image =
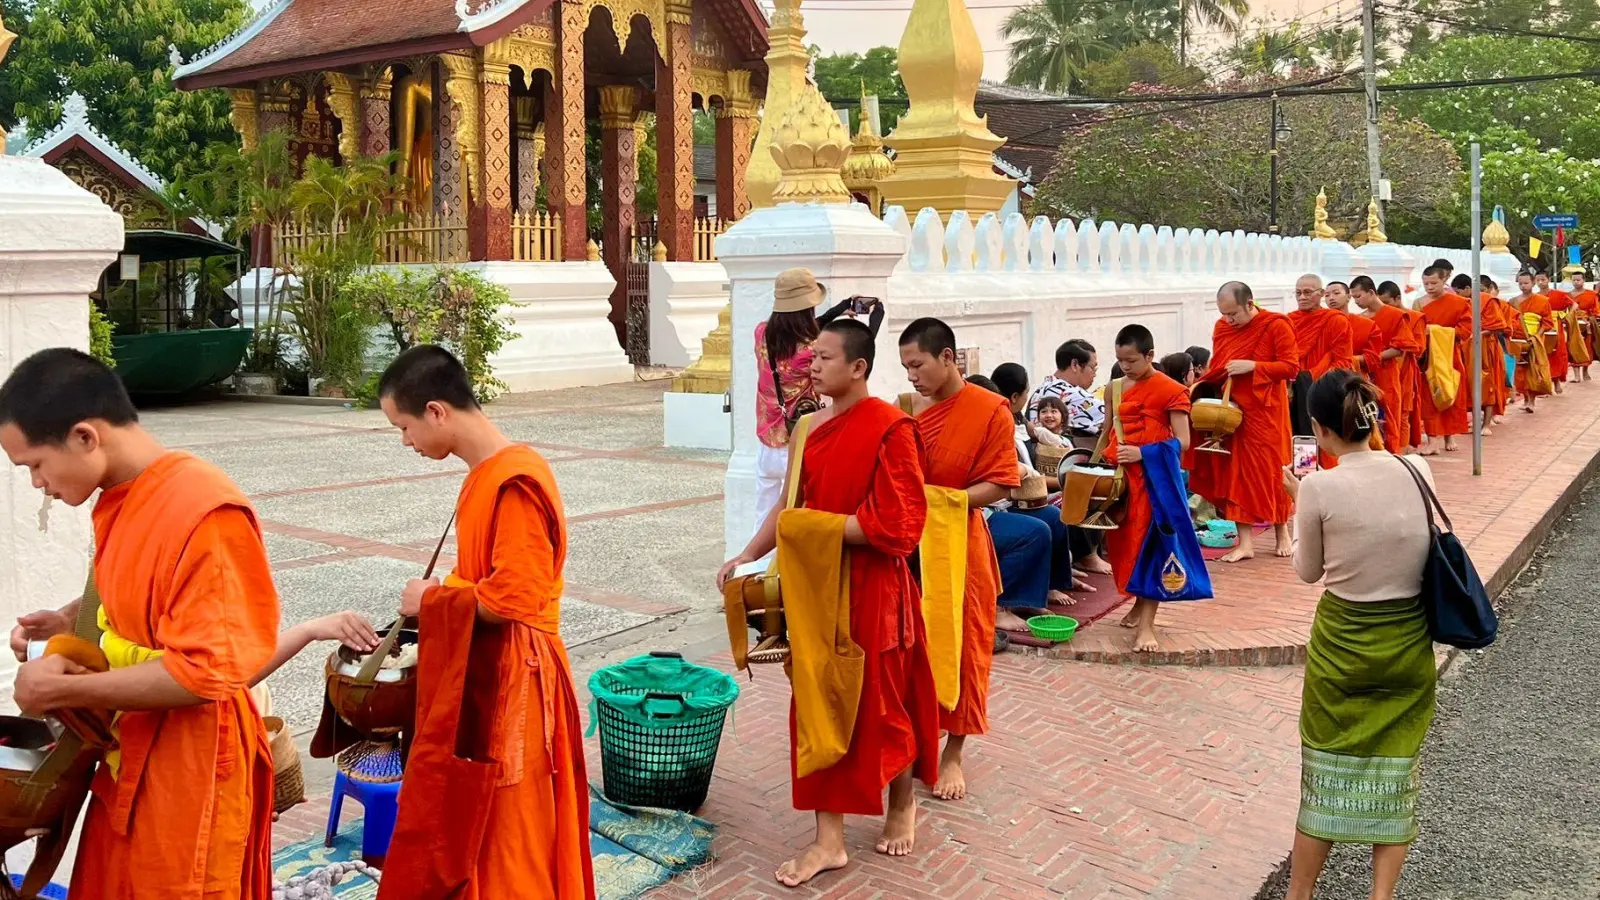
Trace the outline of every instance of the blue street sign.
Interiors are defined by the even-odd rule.
[[[1558,227],[1565,228],[1576,228],[1579,224],[1579,218],[1577,214],[1563,213],[1561,214],[1544,214],[1536,215],[1533,219],[1533,225],[1538,229],[1548,231]]]

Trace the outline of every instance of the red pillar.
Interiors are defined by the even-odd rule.
[[[729,95],[717,113],[716,130],[716,152],[717,216],[725,222],[735,221],[748,212],[751,206],[744,178],[749,162],[758,121],[749,89],[750,71],[733,70],[728,73]]]
[[[693,141],[691,6],[682,0],[669,0],[666,7],[665,47],[659,48],[656,71],[659,237],[666,247],[670,260],[693,261],[694,154]]]
[[[361,154],[370,157],[379,157],[391,151],[391,72],[386,70],[369,84],[363,86],[360,93],[361,137]]]
[[[482,194],[473,201],[473,230],[482,237],[475,238],[474,244],[481,242],[482,255],[475,253],[474,259],[509,260],[512,255],[511,228],[511,209],[512,201],[510,156],[512,139],[509,65],[486,62],[482,65],[479,138],[481,142]]]
[[[635,221],[635,198],[637,175],[637,154],[635,124],[639,100],[637,87],[623,85],[612,85],[599,88],[602,135],[602,168],[604,226],[602,243],[605,262],[617,282],[611,297],[611,311],[608,317],[615,327],[620,344],[627,347],[627,270]]]
[[[549,209],[560,218],[562,225],[562,260],[583,261],[586,257],[587,232],[586,209],[585,106],[585,58],[583,41],[588,19],[587,9],[582,0],[560,0],[556,5],[559,82],[553,89],[552,103],[547,106],[547,117],[552,125],[547,130],[551,163],[547,172],[550,183],[547,199]]]

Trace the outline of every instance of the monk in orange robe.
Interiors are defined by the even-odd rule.
[[[1351,332],[1352,358],[1355,369],[1370,378],[1377,369],[1382,348],[1377,342],[1373,320],[1358,308],[1351,310],[1352,286],[1339,281],[1329,281],[1325,290],[1324,302],[1327,307],[1346,316]],[[1352,281],[1364,281],[1364,290],[1375,292],[1372,281],[1368,276],[1359,276]]]
[[[1154,367],[1154,340],[1149,330],[1141,325],[1128,325],[1118,333],[1114,349],[1123,375],[1116,409],[1107,411],[1121,428],[1121,437],[1109,421],[1106,456],[1122,465],[1125,487],[1118,528],[1106,532],[1108,554],[1118,591],[1125,592],[1154,517],[1141,461],[1141,446],[1177,439],[1185,452],[1190,445],[1188,388]],[[1156,599],[1140,597],[1120,624],[1135,628],[1134,649],[1142,653],[1160,649],[1154,621],[1160,604]]]
[[[1517,283],[1521,293],[1510,302],[1517,312],[1513,324],[1513,332],[1531,343],[1543,341],[1543,332],[1553,330],[1555,321],[1553,309],[1547,296],[1535,290],[1536,281],[1533,275],[1523,271],[1517,275]],[[1550,394],[1550,389],[1534,389],[1535,384],[1555,383],[1546,360],[1542,365],[1545,371],[1536,379],[1531,369],[1541,364],[1536,354],[1531,351],[1527,362],[1519,362],[1515,376],[1517,389],[1523,400],[1523,410],[1528,413],[1535,412],[1536,398]],[[1534,332],[1529,334],[1524,316],[1533,315],[1538,317],[1538,323]]]
[[[1013,417],[1005,398],[966,382],[955,362],[955,336],[947,323],[926,317],[910,323],[899,339],[901,362],[916,393],[932,402],[915,417],[923,441],[923,470],[927,484],[964,491],[968,494],[968,547],[965,576],[959,700],[954,710],[940,710],[940,726],[949,736],[942,756],[935,796],[949,801],[966,795],[962,756],[966,737],[987,733],[987,698],[1001,581],[993,542],[981,509],[1009,496],[1010,489],[1020,485],[1020,463],[1015,445]]]
[[[1537,291],[1546,296],[1554,314],[1554,329],[1557,333],[1556,349],[1549,354],[1551,375],[1557,395],[1564,393],[1563,384],[1569,380],[1571,366],[1567,342],[1565,313],[1574,305],[1568,293],[1552,285],[1548,275],[1540,271],[1535,280]]]
[[[844,544],[848,553],[849,635],[863,657],[860,702],[847,752],[831,766],[793,779],[793,805],[816,812],[817,828],[815,843],[779,868],[775,876],[783,884],[796,887],[822,872],[846,866],[844,815],[884,815],[884,790],[889,794],[886,821],[876,850],[897,857],[912,852],[916,830],[912,777],[932,785],[938,776],[938,707],[918,589],[908,562],[920,539],[927,513],[918,435],[912,419],[893,406],[868,394],[867,381],[875,356],[871,330],[855,320],[839,319],[825,326],[813,345],[812,380],[819,393],[831,399],[831,405],[813,417],[798,464],[799,495],[804,508],[844,516]],[[774,510],[746,548],[719,572],[719,588],[737,567],[766,556],[776,546],[780,509]],[[799,752],[795,737],[801,709],[791,704],[790,771],[797,772]]]
[[[1484,321],[1483,328],[1484,377],[1487,388],[1484,395],[1485,435],[1490,424],[1501,425],[1510,399],[1506,358],[1515,311],[1500,297],[1498,284],[1487,275],[1480,275],[1480,283]]]
[[[1298,308],[1287,315],[1295,334],[1301,370],[1310,380],[1299,379],[1305,394],[1309,395],[1309,386],[1330,370],[1354,368],[1353,339],[1348,316],[1342,311],[1323,306],[1326,293],[1319,276],[1307,273],[1297,280],[1295,291]],[[1297,405],[1290,421],[1303,423],[1304,433],[1310,434],[1310,417],[1306,405],[1309,396],[1293,396],[1292,401]],[[1335,467],[1338,458],[1319,450],[1319,465],[1324,468]]]
[[[1292,506],[1282,483],[1282,469],[1291,462],[1291,442],[1287,385],[1300,370],[1294,330],[1285,315],[1259,308],[1248,285],[1234,280],[1222,286],[1216,295],[1220,318],[1213,330],[1212,359],[1200,382],[1218,387],[1232,378],[1231,400],[1243,411],[1241,427],[1223,442],[1228,454],[1194,452],[1190,488],[1218,508],[1222,515],[1238,524],[1239,545],[1220,560],[1233,563],[1254,557],[1253,525],[1267,521],[1275,526],[1277,556],[1288,557],[1293,552],[1287,525]]]
[[[1424,397],[1422,404],[1426,442],[1419,452],[1423,456],[1437,455],[1438,449],[1432,443],[1438,437],[1444,437],[1444,450],[1453,452],[1459,449],[1455,439],[1459,435],[1468,434],[1471,429],[1471,381],[1467,376],[1472,330],[1472,315],[1469,301],[1450,290],[1447,280],[1447,272],[1437,267],[1424,269],[1423,282],[1426,300],[1420,311],[1430,326],[1440,326],[1453,329],[1456,335],[1453,363],[1458,385],[1454,402],[1449,408],[1440,411],[1430,397]]]
[[[433,460],[455,456],[469,466],[455,509],[457,567],[445,580],[413,578],[401,592],[400,614],[420,617],[418,718],[399,799],[400,810],[379,893],[381,900],[423,900],[447,896],[475,900],[521,897],[595,898],[588,831],[589,799],[579,709],[567,655],[558,631],[567,535],[561,496],[548,463],[535,450],[507,439],[480,409],[465,366],[440,346],[417,345],[400,354],[379,378],[379,404],[408,447]]]
[[[1398,306],[1388,304],[1367,276],[1359,276],[1352,281],[1351,292],[1356,302],[1369,318],[1372,329],[1372,346],[1376,351],[1376,357],[1367,361],[1369,376],[1382,392],[1383,426],[1385,446],[1392,453],[1398,454],[1405,448],[1408,429],[1407,385],[1415,384],[1407,366],[1413,366],[1412,358],[1422,350],[1402,309]]]
[[[1427,346],[1427,324],[1420,312],[1409,308],[1402,302],[1400,288],[1393,281],[1386,281],[1378,286],[1378,294],[1385,304],[1400,310],[1404,326],[1411,332],[1410,342],[1417,348],[1415,353],[1404,358],[1400,374],[1400,388],[1402,395],[1402,413],[1400,426],[1403,453],[1420,446],[1423,439],[1420,402],[1426,389],[1421,369],[1422,358]]]
[[[1595,359],[1597,352],[1596,335],[1596,317],[1600,317],[1600,294],[1586,286],[1584,271],[1578,270],[1571,273],[1572,290],[1569,294],[1577,312],[1588,325],[1586,342],[1591,360]],[[1589,363],[1578,367],[1583,381],[1591,381]]]
[[[143,429],[118,377],[104,365],[76,349],[43,350],[21,362],[0,389],[0,445],[14,464],[30,468],[34,486],[75,507],[100,491],[92,516],[97,545],[93,565],[112,669],[92,674],[57,654],[26,663],[18,670],[14,697],[30,714],[60,709],[116,710],[117,746],[96,773],[69,890],[71,900],[141,900],[158,897],[265,900],[270,896],[273,768],[267,734],[247,687],[277,646],[278,604],[256,515],[243,493],[216,468],[186,453],[167,450]],[[78,600],[55,614],[34,614],[33,639],[72,630]]]

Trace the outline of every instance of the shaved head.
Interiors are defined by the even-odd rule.
[[[1221,286],[1217,293],[1217,308],[1221,317],[1235,327],[1244,327],[1252,321],[1257,311],[1254,301],[1253,293],[1248,285],[1240,281],[1230,281]]]

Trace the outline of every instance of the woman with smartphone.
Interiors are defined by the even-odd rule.
[[[1325,584],[1308,643],[1300,721],[1302,748],[1301,801],[1293,849],[1288,900],[1309,900],[1333,843],[1373,845],[1373,898],[1392,898],[1407,849],[1418,833],[1415,805],[1420,789],[1419,751],[1434,714],[1436,670],[1432,646],[1419,597],[1431,538],[1427,508],[1409,466],[1431,485],[1428,463],[1417,457],[1400,458],[1369,447],[1373,430],[1379,428],[1379,389],[1354,371],[1336,370],[1321,377],[1310,390],[1308,406],[1317,447],[1338,458],[1338,467],[1297,476],[1290,467],[1283,472],[1284,488],[1296,502],[1293,562],[1302,581]]]

